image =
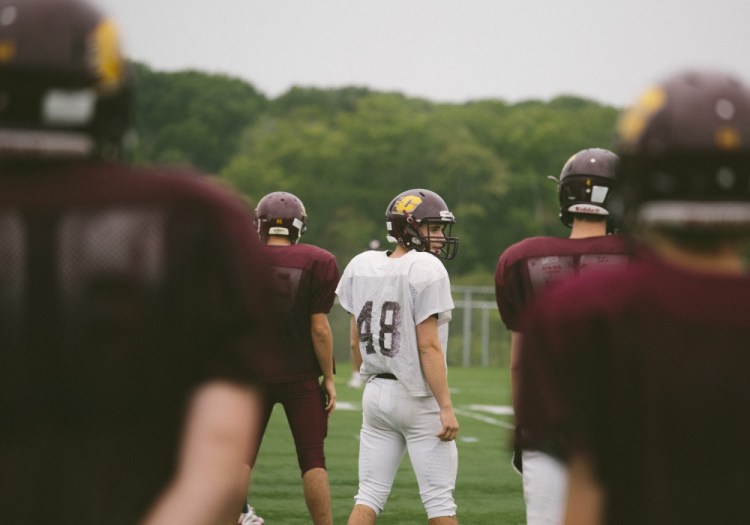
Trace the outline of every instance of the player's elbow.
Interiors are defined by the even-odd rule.
[[[314,341],[324,341],[330,339],[332,334],[332,331],[326,314],[313,314],[311,317],[311,335]]]
[[[443,359],[443,354],[441,346],[438,344],[427,344],[425,345],[419,345],[418,348],[419,355],[421,359],[425,359],[438,358]]]

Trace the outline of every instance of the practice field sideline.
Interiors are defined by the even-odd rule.
[[[456,493],[460,523],[467,525],[516,525],[525,523],[521,477],[512,469],[510,446],[513,423],[512,411],[509,406],[509,381],[507,369],[494,368],[452,368],[448,371],[453,400],[461,427],[458,441],[459,453],[459,471]],[[298,525],[310,523],[305,505],[293,442],[281,407],[277,406],[269,424],[256,466],[250,491],[251,502],[269,525]],[[361,391],[346,387],[347,373],[337,378],[338,408],[331,417],[326,447],[335,524],[345,524],[357,489],[357,470],[358,438],[361,421],[360,401]],[[407,458],[405,458],[385,510],[378,521],[379,525],[418,525],[427,522],[418,494],[418,489]],[[348,365],[339,363],[339,370],[348,371]]]

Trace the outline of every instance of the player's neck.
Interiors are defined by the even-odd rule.
[[[599,221],[595,222],[591,221],[585,221],[574,218],[573,224],[569,238],[574,239],[585,238],[590,237],[603,236],[607,234],[607,225],[606,221]]]
[[[395,250],[391,253],[389,255],[390,258],[398,258],[403,256],[411,251],[400,244],[398,244]]]

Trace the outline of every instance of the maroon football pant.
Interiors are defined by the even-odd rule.
[[[271,384],[264,385],[265,391],[265,402],[263,418],[263,430],[264,434],[275,404],[279,403],[283,406],[292,434],[295,444],[299,467],[302,474],[313,468],[325,468],[324,440],[327,435],[328,417],[325,411],[325,400],[317,379],[303,381]],[[251,465],[255,463],[257,452],[252,457]]]

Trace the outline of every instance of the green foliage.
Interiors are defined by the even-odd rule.
[[[302,107],[308,107],[325,114],[332,115],[344,111],[355,111],[358,100],[372,93],[368,88],[350,87],[334,90],[326,89],[293,87],[286,93],[275,99],[268,110],[275,115],[284,115]]]
[[[546,177],[557,174],[571,154],[588,147],[610,147],[617,109],[571,95],[561,96],[547,102],[535,100],[512,104],[499,100],[485,100],[462,104],[444,104],[356,87],[338,89],[294,88],[270,102],[243,80],[197,72],[158,73],[141,64],[136,66],[138,87],[139,159],[145,162],[187,163],[217,173],[253,203],[269,191],[290,191],[303,199],[309,214],[309,231],[303,240],[333,251],[342,267],[374,238],[385,244],[384,210],[394,195],[408,188],[425,187],[441,193],[458,219],[454,232],[460,239],[459,258],[446,264],[453,277],[493,274],[498,255],[509,245],[531,235],[567,235],[567,230],[559,223],[556,187]]]
[[[266,108],[267,99],[251,86],[243,81],[222,75],[211,75],[197,71],[183,71],[175,73],[154,72],[142,63],[133,65],[136,83],[136,129],[139,139],[137,157],[140,161],[151,163],[189,164],[197,168],[211,172],[216,172],[227,163],[237,148],[239,134]]]

